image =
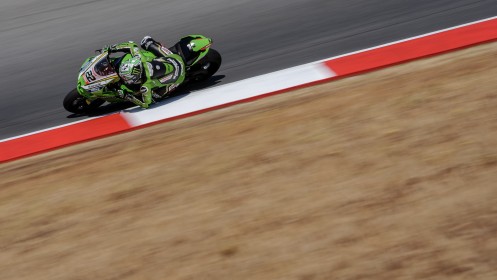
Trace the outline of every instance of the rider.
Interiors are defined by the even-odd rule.
[[[110,46],[106,46],[102,49],[110,53],[115,52],[125,52],[118,69],[118,74],[123,82],[118,91],[118,96],[123,99],[130,101],[143,108],[148,108],[154,98],[161,98],[175,89],[184,81],[185,75],[185,64],[181,56],[173,53],[149,36],[145,36],[141,42],[141,46],[144,50],[149,51],[155,55],[155,57],[147,56],[139,49],[137,44],[131,41],[127,43],[123,43]],[[141,95],[141,101],[137,96]]]

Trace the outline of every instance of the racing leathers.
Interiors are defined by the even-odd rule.
[[[104,50],[111,52],[122,52],[127,53],[122,57],[119,69],[116,69],[123,82],[118,91],[118,96],[123,99],[130,101],[143,108],[148,108],[151,103],[156,99],[160,99],[178,87],[185,80],[185,65],[181,56],[173,53],[148,36],[142,40],[141,45],[144,50],[141,50],[137,44],[131,41],[127,43],[122,43],[114,45],[110,47],[104,47]],[[138,79],[128,79],[124,78],[123,69],[129,75],[136,74]],[[139,67],[135,69],[131,69],[133,61],[137,62]]]

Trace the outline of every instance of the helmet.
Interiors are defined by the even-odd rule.
[[[132,57],[132,56],[128,54],[123,59],[119,68],[119,75],[123,80],[126,84],[139,84],[141,79],[142,71],[142,65],[141,60],[137,57]]]

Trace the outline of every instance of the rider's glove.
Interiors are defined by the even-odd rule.
[[[154,43],[158,43],[150,36],[146,36],[141,40],[141,44],[140,44],[143,49],[147,50],[150,45],[150,44]]]
[[[104,47],[102,49],[103,52],[108,51],[106,52],[111,52],[116,50],[116,46],[118,45],[114,44],[112,45],[104,45]]]

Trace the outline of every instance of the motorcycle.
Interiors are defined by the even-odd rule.
[[[101,50],[97,50],[98,55],[92,56],[85,60],[79,72],[77,86],[64,97],[63,104],[64,108],[71,113],[80,114],[88,114],[95,110],[106,102],[112,103],[127,102],[117,96],[117,92],[122,82],[117,72],[121,61],[124,55],[117,56],[113,56],[107,51]],[[182,38],[168,50],[182,57],[186,67],[185,79],[181,86],[182,87],[189,84],[205,81],[217,72],[221,65],[222,60],[219,52],[211,48],[212,43],[212,39],[206,37],[201,35],[189,35]],[[153,48],[148,51],[141,50],[142,55],[149,56],[154,58],[160,56],[160,52]],[[169,96],[162,96],[159,88],[153,95],[154,103]]]

